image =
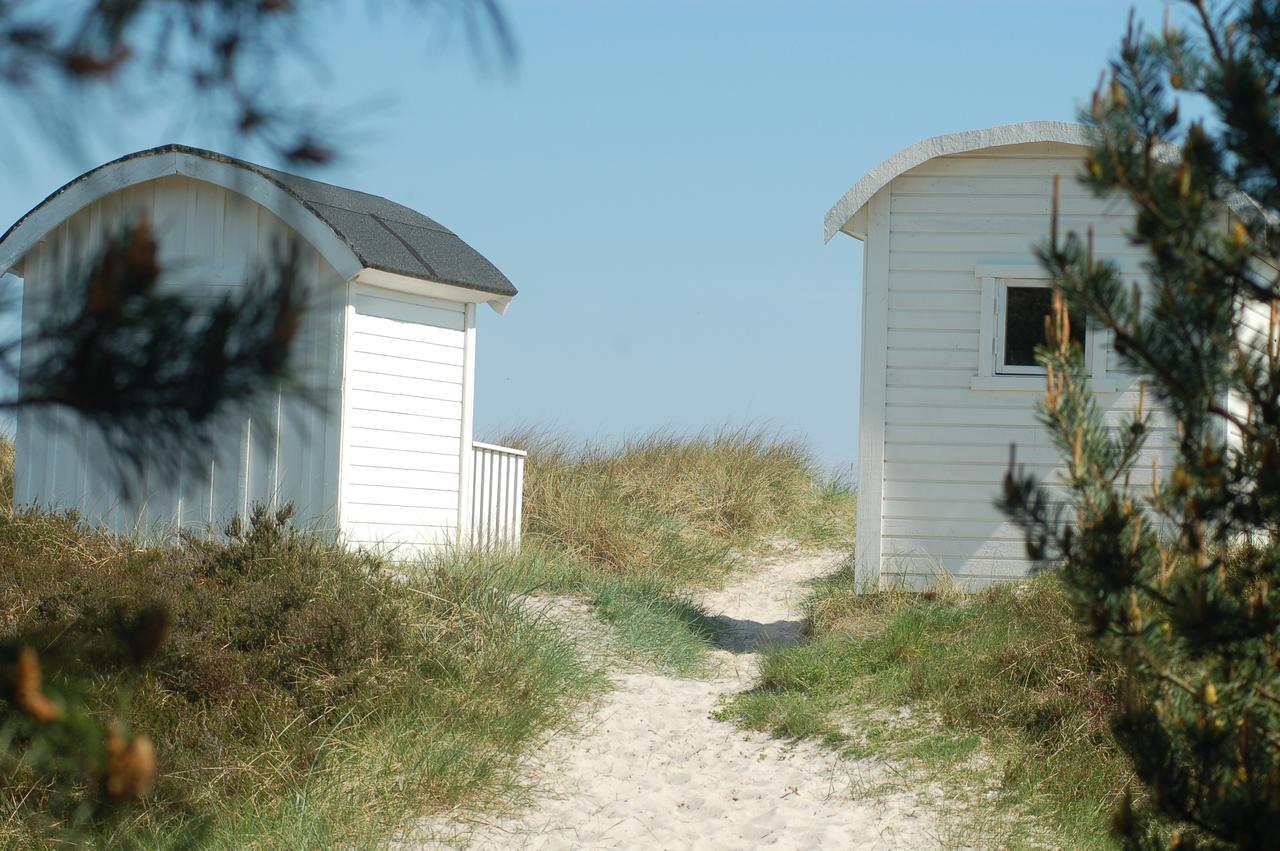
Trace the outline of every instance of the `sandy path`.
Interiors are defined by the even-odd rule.
[[[516,818],[480,826],[471,838],[471,848],[700,848],[929,848],[938,846],[938,831],[921,800],[912,793],[869,793],[893,778],[888,768],[873,762],[841,761],[819,745],[788,743],[742,730],[712,717],[723,696],[751,687],[759,659],[754,650],[764,642],[798,642],[803,625],[796,607],[805,594],[805,581],[833,571],[838,555],[779,558],[726,590],[704,595],[709,612],[721,614],[731,629],[716,652],[719,671],[711,680],[693,680],[636,671],[614,673],[615,689],[596,705],[594,716],[579,729],[554,736],[535,758],[533,770],[542,780],[531,807]]]

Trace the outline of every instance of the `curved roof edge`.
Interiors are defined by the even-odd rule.
[[[272,211],[315,247],[345,280],[367,268],[494,295],[504,303],[518,292],[503,273],[451,231],[426,216],[384,198],[282,172],[208,150],[173,144],[133,153],[94,168],[57,189],[0,235],[0,273],[11,268],[41,239],[57,225],[95,201],[120,189],[170,175],[183,175],[239,193]]]
[[[1023,144],[1053,142],[1085,146],[1089,144],[1089,128],[1077,123],[1057,121],[1029,121],[932,137],[902,149],[863,176],[826,214],[824,241],[828,241],[838,232],[842,231],[875,194],[904,172],[934,158],[971,152],[994,147]]]

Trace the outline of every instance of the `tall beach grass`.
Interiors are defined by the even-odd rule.
[[[735,699],[726,712],[747,726],[789,737],[818,738],[855,755],[893,756],[963,787],[994,788],[995,800],[985,799],[971,818],[991,826],[1006,817],[1000,833],[983,835],[977,845],[1110,848],[1109,814],[1131,779],[1127,763],[1110,734],[1108,722],[1119,696],[1119,669],[1101,659],[1078,632],[1063,592],[1052,574],[969,594],[943,584],[923,594],[894,591],[859,594],[851,565],[819,584],[806,604],[811,641],[801,646],[768,653],[756,689]]]
[[[779,439],[765,431],[743,429],[688,436],[658,433],[619,442],[574,444],[530,429],[508,434],[499,441],[528,451],[524,499],[524,543],[520,553],[456,553],[446,560],[446,570],[485,576],[514,594],[567,594],[586,602],[618,639],[618,648],[631,660],[686,676],[702,673],[718,624],[695,602],[696,591],[720,584],[754,555],[778,544],[842,547],[851,543],[855,509],[854,493],[846,484],[825,480],[804,445]]]
[[[659,576],[690,587],[714,583],[735,567],[740,552],[759,548],[772,539],[784,538],[805,544],[843,545],[851,540],[854,495],[849,487],[826,481],[803,444],[779,439],[765,431],[741,429],[684,437],[661,432],[612,444],[594,443],[574,444],[531,430],[508,434],[502,441],[528,451],[524,510],[526,539],[552,546],[607,573],[625,576]]]

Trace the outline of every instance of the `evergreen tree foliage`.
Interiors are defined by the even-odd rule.
[[[30,122],[44,132],[41,141],[77,151],[92,124],[110,127],[144,109],[161,103],[174,119],[185,114],[206,133],[211,124],[226,127],[236,144],[260,148],[296,166],[324,164],[337,154],[330,135],[351,107],[335,108],[322,57],[338,47],[308,44],[317,18],[326,14],[405,13],[397,25],[436,30],[438,36],[423,54],[444,46],[439,37],[459,29],[473,57],[485,67],[511,68],[516,54],[516,43],[497,0],[402,0],[362,4],[317,0],[60,0],[56,2],[0,0],[0,94],[9,97],[8,109],[25,104]],[[7,113],[8,122],[0,122],[0,142],[12,143],[22,123]]]
[[[82,267],[70,263],[38,316],[28,321],[24,334],[4,351],[3,366],[15,379],[21,373],[20,393],[0,407],[68,410],[97,429],[107,447],[123,493],[129,493],[145,465],[156,475],[205,459],[192,449],[211,445],[218,429],[233,415],[246,413],[270,399],[270,391],[280,388],[306,399],[316,394],[293,379],[290,356],[306,307],[309,282],[300,267],[297,238],[280,243],[274,263],[253,270],[245,288],[205,304],[178,289],[161,287],[159,248],[148,220],[142,219],[106,236],[104,244]]]
[[[255,269],[238,294],[202,300],[186,290],[165,287],[157,239],[149,222],[141,218],[116,232],[93,234],[97,253],[63,269],[41,316],[27,319],[20,336],[0,342],[0,372],[21,380],[16,396],[0,399],[0,410],[41,409],[62,411],[98,428],[116,464],[123,493],[142,469],[161,476],[179,464],[197,462],[226,418],[246,415],[278,389],[307,394],[293,379],[292,355],[311,286],[296,244],[280,244],[271,267]],[[291,165],[318,166],[336,155],[328,139],[316,132],[315,106],[302,105],[286,60],[306,53],[303,40],[311,14],[340,4],[315,0],[74,0],[62,4],[0,0],[0,95],[9,109],[25,101],[49,143],[73,149],[90,130],[89,114],[115,95],[145,105],[192,106],[203,125],[222,125],[237,142],[252,144]],[[77,809],[66,821],[68,843],[93,819],[149,793],[160,771],[151,737],[92,711],[77,694],[87,690],[47,668],[40,634],[0,635],[0,761],[18,763],[47,780],[47,795],[29,805],[57,809],[70,800]],[[80,649],[83,659],[118,664],[121,647],[128,665],[143,665],[167,639],[172,615],[163,605],[134,600],[134,611]],[[456,19],[474,53],[489,46],[503,64],[514,59],[514,42],[496,0],[403,0],[403,5],[440,25]],[[287,524],[292,509],[284,508],[273,519],[257,508],[251,531]],[[0,143],[13,144],[9,134],[21,122],[0,122]],[[57,700],[45,692],[45,680],[60,680]],[[0,562],[0,580],[22,566]],[[243,529],[233,522],[227,537],[244,541]],[[123,107],[109,117],[112,125],[131,112]]]
[[[1083,178],[1099,195],[1126,197],[1136,210],[1130,237],[1148,253],[1141,286],[1112,262],[1093,256],[1091,233],[1059,235],[1056,212],[1052,236],[1038,253],[1055,280],[1055,307],[1040,355],[1049,375],[1040,414],[1064,460],[1063,491],[1051,491],[1011,460],[1001,507],[1025,530],[1028,552],[1043,567],[1058,565],[1079,622],[1105,655],[1121,663],[1128,677],[1113,728],[1142,785],[1114,817],[1115,832],[1129,848],[1270,848],[1280,844],[1280,342],[1278,335],[1280,233],[1274,211],[1280,209],[1280,0],[1217,5],[1196,1],[1185,4],[1186,23],[1149,36],[1132,24],[1086,116],[1096,133]],[[1069,315],[1078,313],[1112,336],[1123,367],[1142,378],[1137,409],[1122,422],[1108,421],[1091,395],[1083,353],[1069,338]],[[1153,429],[1170,426],[1169,448],[1157,469]],[[1205,119],[1183,120],[1179,107],[1203,109]]]

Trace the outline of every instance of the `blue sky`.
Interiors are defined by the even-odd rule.
[[[505,317],[481,311],[477,373],[477,436],[494,438],[513,426],[538,425],[573,438],[612,438],[663,428],[681,432],[754,423],[807,441],[826,468],[848,472],[856,457],[862,246],[846,236],[822,244],[822,215],[862,174],[904,146],[936,134],[1024,120],[1074,118],[1124,31],[1129,5],[1115,0],[818,2],[528,0],[504,5],[519,45],[519,60],[511,75],[479,70],[458,37],[441,43],[436,30],[401,13],[333,13],[313,19],[311,46],[325,74],[308,82],[301,100],[322,102],[345,157],[313,177],[394,198],[443,222],[495,262],[522,291]],[[97,163],[129,151],[172,141],[226,150],[226,131],[179,112],[155,111],[93,118],[76,156],[48,148],[28,131],[0,139],[14,166],[0,170],[0,231],[63,182]],[[1158,25],[1164,2],[1142,2],[1138,17]]]

